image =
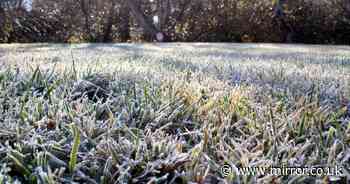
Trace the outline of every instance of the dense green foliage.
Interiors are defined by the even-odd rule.
[[[263,42],[339,44],[350,44],[350,2],[346,0],[274,0],[249,1],[245,0],[155,0],[151,2],[147,0],[133,0],[137,5],[135,11],[131,11],[126,0],[101,0],[97,1],[85,0],[33,0],[32,11],[26,10],[24,5],[14,2],[25,2],[18,0],[11,0],[12,3],[0,3],[0,42],[105,42],[151,41],[155,39],[155,32],[162,32],[165,36],[165,41],[203,42]],[[152,23],[156,15],[158,22]]]

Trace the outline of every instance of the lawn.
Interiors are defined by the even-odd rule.
[[[19,181],[25,183],[145,183],[288,183],[343,182],[350,179],[350,47],[336,46],[257,44],[223,44],[176,43],[172,44],[27,44],[0,45],[0,183]],[[275,167],[279,166],[300,167],[342,167],[343,176],[280,176],[264,175],[244,176],[235,171],[240,168],[251,167]],[[233,171],[227,175],[221,172],[223,165],[229,165]]]

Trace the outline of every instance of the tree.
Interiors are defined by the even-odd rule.
[[[131,40],[130,29],[130,10],[127,3],[125,2],[128,0],[125,0],[120,3],[120,10],[117,17],[118,17],[118,21],[117,21],[119,24],[118,29],[119,37],[120,41],[125,42]]]
[[[157,29],[157,27],[148,19],[144,13],[141,8],[136,1],[137,0],[126,0],[127,4],[129,7],[134,17],[137,22],[151,38],[156,39],[156,40],[161,42],[165,40],[163,39],[162,39],[160,35],[164,35],[164,33],[163,33]]]
[[[92,1],[90,0],[79,0],[80,7],[83,14],[84,20],[84,27],[86,35],[88,40],[92,40],[92,37],[90,27],[91,27],[90,23],[91,9],[92,5]]]
[[[349,35],[350,15],[350,0],[321,0],[317,1],[305,0],[263,0],[259,1],[237,0],[75,0],[32,0],[33,4],[32,9],[26,9],[25,3],[30,0],[0,0],[0,42],[33,42],[37,41],[54,42],[110,42],[119,41],[126,42],[130,40],[163,41],[200,41],[237,42],[246,40],[260,42],[289,42],[326,43],[348,43],[350,39]]]
[[[284,35],[283,42],[287,42],[289,43],[293,42],[293,38],[295,34],[295,31],[292,25],[288,23],[288,22],[286,19],[286,14],[284,8],[284,7],[287,3],[287,0],[275,0],[274,5],[274,16],[276,22],[279,27],[284,33]]]
[[[110,7],[109,9],[107,14],[106,12],[106,17],[103,19],[107,19],[106,20],[103,27],[102,40],[100,41],[105,42],[111,42],[113,39],[111,33],[112,35],[112,27],[115,21],[115,13],[116,15],[115,6],[115,1],[111,1]]]

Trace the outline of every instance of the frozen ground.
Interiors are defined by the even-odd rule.
[[[0,172],[3,179],[26,182],[32,179],[63,182],[82,181],[93,183],[146,183],[150,181],[169,182],[216,182],[233,181],[239,183],[258,182],[312,182],[349,180],[350,146],[350,47],[343,46],[288,45],[266,44],[228,44],[177,43],[173,44],[80,44],[76,45],[54,44],[30,44],[0,45],[0,112],[0,127],[0,153],[4,167]],[[253,166],[265,167],[285,165],[294,166],[344,166],[344,177],[302,176],[238,176],[236,172],[225,178],[220,172],[220,167],[226,164],[238,168]]]

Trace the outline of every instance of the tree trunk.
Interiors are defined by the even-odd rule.
[[[275,5],[274,10],[275,19],[277,22],[280,29],[282,30],[283,34],[282,42],[291,43],[293,42],[293,38],[295,35],[295,31],[292,25],[288,23],[288,22],[286,19],[286,15],[283,7],[287,0],[277,0]]]
[[[90,1],[86,2],[85,1],[87,0],[82,0],[80,1],[81,5],[81,9],[84,15],[84,21],[85,19],[84,26],[86,33],[88,41],[91,41],[92,37],[91,35],[90,24],[90,20],[89,18],[90,14],[89,13],[90,9],[90,3],[91,3]]]
[[[158,41],[163,41],[161,38],[161,36],[156,36],[162,34],[151,21],[149,21],[145,15],[136,1],[137,0],[126,0],[127,4],[129,7],[138,24],[143,28],[147,35],[149,35],[152,39],[156,39]]]
[[[5,33],[5,29],[4,31],[5,27],[5,21],[6,17],[5,12],[0,3],[0,18],[1,16],[0,23],[0,42],[6,41],[5,40],[5,36],[6,38]]]
[[[120,11],[118,18],[119,16],[119,27],[120,39],[122,42],[126,42],[130,40],[131,39],[130,30],[130,10],[125,1],[122,5]],[[129,0],[125,0],[127,1]]]
[[[103,35],[102,42],[111,42],[112,40],[112,35],[111,37],[112,31],[112,27],[115,21],[115,1],[112,1],[111,6],[109,10],[108,17],[107,16],[107,21],[104,26],[103,31]]]

